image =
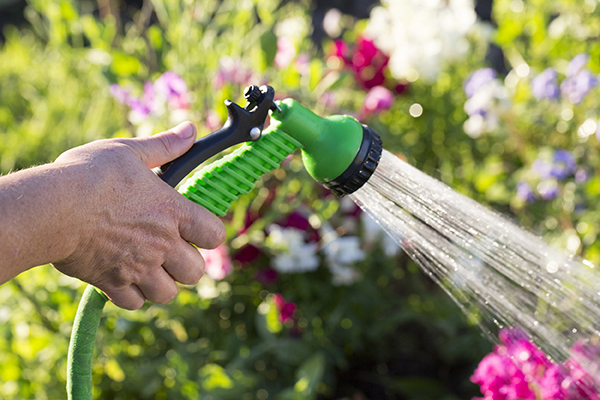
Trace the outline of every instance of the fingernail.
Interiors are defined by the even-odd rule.
[[[195,127],[192,122],[184,122],[171,129],[173,130],[171,131],[180,137],[180,138],[184,139],[188,139],[193,136],[194,136],[196,132]]]

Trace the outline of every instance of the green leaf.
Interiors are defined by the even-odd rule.
[[[295,392],[308,397],[306,398],[312,398],[316,397],[316,387],[321,382],[325,369],[325,357],[320,353],[315,353],[298,368],[297,375],[298,379],[294,386],[294,390]]]
[[[277,52],[277,37],[271,29],[261,35],[260,40],[260,45],[262,52],[263,57],[264,67],[265,68],[272,66]]]
[[[137,74],[140,70],[141,65],[140,61],[136,58],[121,52],[116,52],[118,53],[113,54],[113,60],[111,64],[110,68],[112,72],[118,75],[128,75]]]

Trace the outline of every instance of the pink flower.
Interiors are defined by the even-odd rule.
[[[274,65],[278,68],[284,68],[290,65],[294,59],[296,55],[296,49],[293,42],[290,38],[286,37],[282,37],[277,39],[277,52],[274,59]]]
[[[546,372],[540,383],[540,392],[542,400],[565,400],[573,398],[569,392],[570,381],[565,380],[569,379],[569,372],[567,368],[560,364],[553,364]],[[566,381],[567,384],[563,385]]]
[[[498,336],[503,344],[495,347],[494,351],[483,359],[471,378],[472,382],[479,384],[486,400],[600,400],[599,392],[600,388],[600,346],[594,345],[581,341],[576,342],[571,349],[571,358],[562,364],[551,362],[544,353],[531,342],[522,329],[503,329]]]
[[[205,124],[208,129],[212,132],[213,132],[221,128],[223,124],[223,122],[220,117],[218,113],[213,110],[208,110],[206,114],[205,120]]]
[[[571,346],[571,356],[564,365],[569,369],[570,376],[575,386],[578,397],[572,398],[583,399],[596,400],[600,399],[600,346],[591,344],[580,339]]]
[[[550,363],[544,353],[527,340],[525,332],[519,329],[504,329],[499,335],[503,344],[495,347],[493,352],[482,360],[471,379],[471,381],[481,386],[481,391],[485,396],[485,400],[537,400],[531,384],[543,376]]]
[[[178,75],[171,71],[167,71],[158,78],[154,83],[148,81],[144,85],[143,95],[139,98],[133,95],[127,90],[116,84],[111,85],[110,92],[117,102],[128,105],[131,110],[130,118],[132,121],[141,122],[147,119],[151,115],[161,116],[164,111],[166,104],[171,109],[175,110],[180,109],[189,109],[189,104],[187,86],[184,80]]]
[[[309,73],[310,71],[310,58],[309,54],[305,53],[300,53],[296,59],[295,62],[295,66],[297,70],[300,75],[305,75]]]
[[[253,75],[252,70],[245,66],[240,59],[223,56],[219,61],[219,69],[213,81],[213,84],[216,89],[220,89],[225,84],[229,83],[241,86],[247,86],[252,79]]]
[[[153,88],[156,93],[167,100],[169,107],[173,109],[189,109],[188,90],[187,85],[181,77],[172,71],[167,71],[158,78],[154,83]]]
[[[224,244],[215,249],[209,250],[202,250],[201,252],[205,262],[205,273],[209,275],[212,279],[219,280],[224,278],[228,275],[233,272],[233,266],[226,247]]]
[[[286,300],[279,294],[273,294],[273,301],[275,304],[279,313],[280,322],[285,323],[288,321],[294,321],[294,313],[297,308],[295,304]]]
[[[389,61],[389,57],[379,50],[372,41],[361,36],[357,41],[355,50],[351,60],[352,67],[358,81],[364,88],[369,89],[383,84],[385,80],[384,70]]]
[[[112,96],[118,103],[123,104],[128,104],[131,94],[129,91],[117,84],[111,84],[110,87],[109,91]]]
[[[500,389],[509,384],[510,380],[507,371],[506,358],[494,353],[491,353],[482,359],[470,380],[474,383],[480,385],[482,393],[487,395],[488,393],[497,394],[494,400],[503,400],[506,398],[505,394],[500,395]]]
[[[382,86],[375,86],[368,92],[365,98],[364,104],[364,108],[365,112],[370,113],[378,113],[382,111],[387,110],[390,108],[394,101],[394,95],[389,90]]]
[[[334,43],[334,48],[331,55],[340,58],[343,62],[343,64],[350,64],[349,59],[350,50],[349,46],[345,41],[341,40],[336,40],[332,43]]]
[[[389,61],[389,57],[379,50],[375,45],[373,41],[364,37],[359,37],[351,50],[347,43],[341,40],[335,40],[333,48],[329,56],[339,58],[339,67],[349,67],[353,72],[357,81],[363,88],[368,89],[382,85],[385,81],[385,70]]]

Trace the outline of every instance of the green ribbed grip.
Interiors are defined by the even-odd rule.
[[[230,154],[212,163],[201,169],[181,185],[179,192],[189,199],[207,209],[218,216],[225,216],[234,201],[243,195],[248,193],[255,187],[255,183],[264,175],[278,168],[286,157],[303,147],[301,143],[278,128],[268,128],[257,141],[245,144]]]

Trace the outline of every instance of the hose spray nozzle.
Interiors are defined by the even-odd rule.
[[[359,189],[370,178],[378,164],[382,151],[381,140],[377,134],[365,125],[361,125],[355,118],[347,115],[330,116],[325,118],[318,116],[292,99],[287,99],[277,102],[273,101],[274,91],[270,86],[257,87],[253,85],[246,88],[243,95],[249,103],[243,111],[251,114],[266,110],[272,110],[272,123],[263,133],[264,119],[260,125],[260,137],[236,135],[244,139],[236,142],[247,141],[245,145],[228,155],[203,168],[181,186],[180,192],[191,200],[203,206],[219,216],[224,216],[234,200],[253,189],[256,182],[265,174],[276,169],[287,156],[301,148],[304,166],[313,178],[328,188],[338,197],[342,197]],[[257,129],[239,122],[236,129],[251,132]],[[221,130],[207,136],[217,135],[222,130],[231,129],[230,117]],[[227,104],[228,110],[232,110],[232,103]],[[212,155],[217,153],[209,151]]]

